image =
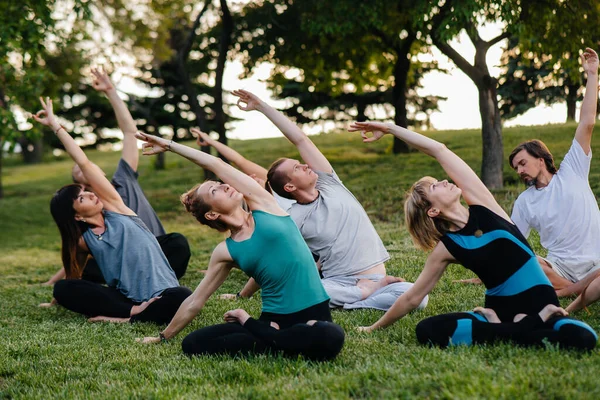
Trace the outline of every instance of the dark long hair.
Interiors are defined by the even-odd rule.
[[[73,207],[73,202],[79,195],[83,187],[79,184],[71,184],[63,187],[56,192],[53,196],[50,203],[50,210],[54,220],[58,227],[62,241],[62,247],[61,249],[63,265],[65,269],[67,278],[73,279],[77,279],[81,277],[84,266],[78,264],[76,255],[77,253],[77,247],[83,231],[87,229],[87,224],[75,220],[75,211]]]
[[[509,156],[509,163],[512,168],[514,168],[513,164],[513,160],[516,155],[523,150],[525,150],[531,156],[535,158],[542,158],[548,171],[552,174],[556,174],[557,170],[556,166],[555,166],[553,157],[551,153],[545,144],[539,140],[536,139],[524,142],[519,145],[513,150]]]

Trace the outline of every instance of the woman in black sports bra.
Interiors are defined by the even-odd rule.
[[[450,263],[458,263],[471,270],[479,277],[487,288],[485,308],[476,307],[475,312],[445,314],[425,319],[417,325],[417,339],[424,344],[433,344],[444,347],[449,345],[483,343],[499,340],[509,340],[526,345],[542,345],[544,340],[565,347],[589,350],[595,347],[598,335],[585,323],[566,317],[567,313],[560,307],[554,290],[543,272],[531,247],[487,188],[471,168],[443,144],[424,136],[393,124],[369,122],[355,122],[349,131],[360,131],[364,142],[374,142],[389,133],[437,160],[456,184],[425,177],[416,182],[408,192],[404,207],[406,224],[412,239],[419,248],[431,252],[419,277],[412,288],[399,298],[391,308],[374,325],[358,328],[364,332],[388,326],[415,308],[437,283]],[[461,205],[462,196],[470,208]],[[372,132],[373,137],[367,137],[366,132]]]

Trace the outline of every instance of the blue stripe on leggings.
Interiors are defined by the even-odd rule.
[[[484,316],[478,313],[474,312],[466,312],[464,313],[469,314],[473,316],[479,320],[480,321],[485,322],[489,322]]]
[[[534,256],[527,261],[521,268],[514,273],[503,283],[493,288],[486,290],[486,295],[495,296],[512,296],[523,292],[535,286],[542,285],[546,285],[551,286],[551,283],[543,271],[538,262],[536,257]]]
[[[587,324],[581,321],[576,320],[567,318],[558,321],[554,324],[553,329],[557,331],[563,326],[569,324],[578,326],[588,330],[593,334],[597,341],[598,337],[595,331]]]
[[[455,331],[452,337],[451,337],[449,345],[454,346],[463,344],[466,345],[472,345],[472,319],[458,319],[457,322],[457,326]]]

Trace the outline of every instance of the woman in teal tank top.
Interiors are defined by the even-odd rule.
[[[280,352],[289,356],[302,355],[310,359],[325,360],[335,358],[344,344],[344,331],[331,321],[328,297],[322,285],[312,255],[295,224],[286,212],[280,208],[273,196],[250,177],[232,167],[218,158],[183,145],[154,136],[138,133],[137,138],[145,141],[143,154],[150,155],[171,151],[215,173],[224,183],[209,181],[197,185],[180,197],[185,208],[201,223],[223,232],[230,232],[230,237],[218,245],[213,251],[206,275],[192,295],[184,301],[167,328],[156,337],[146,337],[143,342],[153,343],[172,338],[193,320],[209,298],[225,280],[233,266],[239,268],[253,278],[262,291],[263,307],[261,316],[257,321],[242,309],[228,311],[224,317],[228,323],[203,328],[191,333],[183,340],[182,347],[185,354],[226,354]],[[242,207],[245,200],[248,210]]]

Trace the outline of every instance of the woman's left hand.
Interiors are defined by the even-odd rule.
[[[143,155],[153,155],[165,152],[165,151],[169,150],[171,141],[162,138],[158,136],[150,135],[139,131],[135,134],[136,138],[145,142],[142,147],[142,151]]]
[[[372,122],[368,121],[366,122],[355,122],[351,124],[348,130],[350,132],[354,132],[359,131],[364,143],[367,143],[376,141],[383,137],[387,133],[389,133],[389,124],[385,123],[377,122]],[[367,132],[372,132],[372,136],[370,137],[367,136]]]
[[[241,324],[242,325],[244,325],[246,321],[250,318],[250,316],[245,310],[241,309],[234,309],[236,310],[231,310],[225,313],[224,316],[224,320],[227,322],[233,322],[233,323],[237,322]]]

